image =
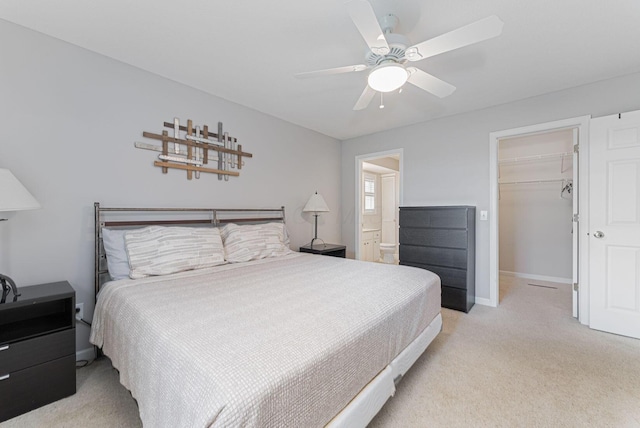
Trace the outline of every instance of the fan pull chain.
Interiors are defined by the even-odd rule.
[[[380,104],[379,108],[382,109],[384,109],[385,105],[384,107],[383,97],[383,93],[381,91],[380,96]]]

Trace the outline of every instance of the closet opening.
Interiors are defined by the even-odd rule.
[[[399,239],[399,209],[401,198],[402,149],[392,151],[375,153],[356,157],[356,214],[355,258],[359,260],[384,263],[398,263]]]
[[[499,282],[500,299],[508,298],[513,287],[537,287],[539,291],[532,291],[530,296],[540,296],[542,304],[558,298],[574,304],[566,309],[577,317],[577,299],[572,297],[574,277],[577,272],[577,233],[574,215],[577,211],[578,152],[574,148],[578,143],[578,127],[573,127],[531,134],[511,136],[498,139],[497,156],[498,188],[497,215]]]

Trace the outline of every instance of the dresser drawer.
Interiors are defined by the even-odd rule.
[[[421,208],[401,207],[399,220],[400,228],[405,227],[420,227],[443,228],[457,228],[466,229],[468,222],[466,208],[455,208],[443,209],[431,208],[427,209]]]
[[[0,381],[0,422],[11,418],[65,397],[72,395],[76,392],[75,367],[75,354],[74,354],[12,373],[6,378]]]
[[[9,344],[0,345],[0,376],[30,367],[51,360],[72,354],[75,355],[75,328],[65,330]]]
[[[456,269],[417,263],[402,261],[401,264],[420,268],[428,270],[434,273],[440,277],[442,286],[445,286],[467,290],[467,281],[468,271],[461,269]]]
[[[468,240],[467,231],[458,229],[441,229],[419,228],[412,228],[404,227],[399,230],[399,238],[400,244],[427,246],[433,246],[447,248],[452,248],[467,249]]]
[[[466,269],[467,265],[467,250],[461,249],[453,249],[428,247],[400,244],[399,251],[400,260],[405,263],[417,263],[427,265],[432,265],[457,268],[462,269]]]
[[[444,286],[442,286],[441,291],[442,292],[441,299],[441,306],[447,308],[461,311],[468,312],[474,304],[475,296],[471,295],[465,290]]]

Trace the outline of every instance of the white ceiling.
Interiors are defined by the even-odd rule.
[[[385,95],[385,109],[379,109],[376,99],[363,111],[351,110],[366,84],[366,72],[302,79],[294,78],[295,73],[362,63],[366,45],[350,19],[342,0],[182,0],[121,0],[97,1],[75,0],[3,0],[0,4],[0,18],[16,23],[279,118],[339,139],[344,139],[508,102],[608,78],[640,71],[640,2],[636,0],[370,0],[378,17],[391,13],[399,16],[400,24],[396,31],[407,35],[411,42],[416,43],[494,14],[505,22],[502,36],[412,64],[456,86],[458,90],[443,100],[408,84],[402,93]]]

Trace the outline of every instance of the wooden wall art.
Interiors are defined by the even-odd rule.
[[[229,176],[239,176],[239,172],[244,164],[244,158],[251,158],[253,154],[242,151],[242,145],[237,143],[237,139],[224,132],[222,122],[218,122],[217,133],[210,132],[207,125],[194,127],[192,122],[189,118],[186,127],[181,125],[179,119],[175,118],[173,123],[165,122],[163,127],[173,129],[173,136],[169,136],[169,132],[165,130],[160,134],[143,131],[143,137],[161,141],[161,146],[136,141],[133,145],[137,148],[159,152],[158,159],[154,162],[154,166],[161,167],[163,173],[167,173],[169,168],[186,170],[188,180],[192,180],[193,174],[199,180],[201,172],[217,174],[219,180],[228,181]],[[217,168],[204,167],[210,163],[217,164]],[[181,137],[184,131],[184,138]]]

